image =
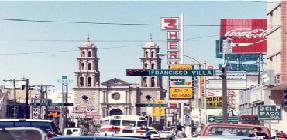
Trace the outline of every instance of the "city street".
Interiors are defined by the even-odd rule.
[[[5,136],[7,140],[18,138],[35,140],[40,139],[58,140],[75,139],[166,139],[170,140],[179,139],[257,139],[287,139],[287,21],[287,1],[280,0],[266,1],[262,0],[254,1],[248,1],[22,1],[0,1],[0,51],[0,139]],[[4,131],[9,131],[9,135]]]

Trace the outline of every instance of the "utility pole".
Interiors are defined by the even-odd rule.
[[[13,104],[13,118],[17,118],[17,110],[16,112],[17,107],[15,106],[17,106],[16,93],[16,81],[24,81],[22,80],[11,79],[9,80],[2,80],[5,82],[12,82],[13,84],[13,99],[14,97]]]
[[[229,117],[228,111],[228,107],[227,90],[227,76],[226,72],[227,68],[226,70],[228,64],[227,63],[225,60],[225,54],[229,51],[231,46],[230,44],[230,40],[227,38],[226,40],[222,40],[224,41],[223,44],[223,63],[221,71],[222,71],[222,109],[223,119],[223,123],[228,123],[228,115]]]
[[[54,87],[54,85],[44,85],[40,84],[42,85],[33,85],[38,87],[41,89],[39,90],[40,96],[40,111],[39,118],[44,119],[45,119],[46,114],[47,116],[48,108],[48,101],[47,92],[49,91],[47,91],[49,87]],[[45,111],[43,112],[42,106],[45,106]],[[43,115],[44,117],[44,118],[42,117]],[[43,105],[44,104],[46,105]]]
[[[67,125],[67,108],[64,104],[68,102],[68,83],[72,81],[68,80],[68,77],[66,76],[62,76],[62,79],[57,81],[61,82],[62,88],[62,102],[61,111],[60,126],[62,132]]]
[[[29,87],[30,89],[29,84],[29,79],[25,79],[26,83],[25,81],[25,85],[26,89],[25,87],[26,91],[26,96],[25,100],[26,98],[25,105],[26,117],[28,120],[29,116],[29,110],[30,110],[28,101],[29,99]]]

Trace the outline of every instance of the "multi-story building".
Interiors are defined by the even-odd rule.
[[[267,68],[266,73],[263,80],[263,84],[266,90],[270,91],[269,101],[270,99],[270,105],[274,105],[281,106],[282,110],[282,120],[275,123],[271,123],[271,127],[279,128],[282,130],[287,131],[287,127],[285,122],[287,121],[287,115],[286,108],[283,104],[284,99],[283,96],[287,89],[287,31],[287,1],[274,1],[267,4],[267,8],[268,30],[267,35],[268,33],[267,40],[268,44],[267,59]]]

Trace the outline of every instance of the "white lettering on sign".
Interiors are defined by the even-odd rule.
[[[227,32],[226,31],[225,37],[232,37],[247,38],[266,38],[267,34],[265,30],[261,29],[257,29],[244,31],[236,29],[235,30],[231,30]]]
[[[168,46],[168,50],[178,50],[179,48],[179,43],[177,42],[169,42],[167,44]]]
[[[169,51],[168,54],[168,58],[171,59],[175,59],[179,58],[179,51]]]

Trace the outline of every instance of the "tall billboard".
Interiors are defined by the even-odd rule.
[[[221,19],[220,35],[220,39],[224,39],[229,38],[231,41],[231,49],[232,49],[231,53],[234,54],[257,54],[261,53],[266,54],[267,50],[267,32],[266,34],[267,26],[267,19]]]

